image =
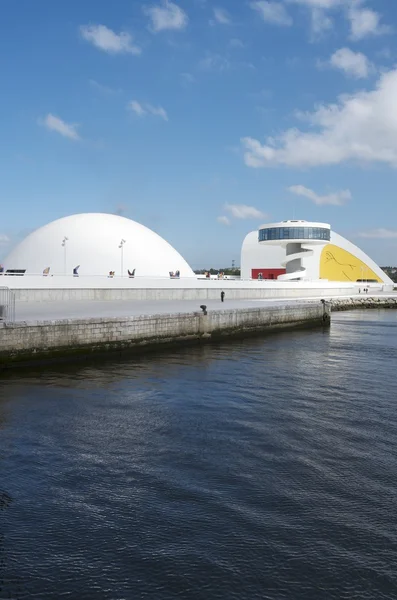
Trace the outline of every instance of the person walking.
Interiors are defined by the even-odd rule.
[[[224,301],[225,293],[223,290],[221,293],[221,300],[222,304]]]

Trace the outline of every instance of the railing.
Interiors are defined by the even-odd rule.
[[[203,275],[183,276],[156,275],[133,275],[135,276],[121,275],[116,273],[111,276],[105,274],[101,275],[87,273],[78,275],[57,273],[50,273],[46,275],[42,273],[33,272],[25,273],[22,275],[17,275],[5,272],[6,273],[0,273],[0,276],[13,279],[7,279],[7,283],[16,280],[31,278],[46,280],[51,278],[58,279],[62,278],[68,280],[72,279],[77,280],[83,280],[89,278],[101,279],[124,280],[161,280],[165,281],[170,280],[174,281],[199,279],[208,281],[213,280],[227,281],[234,280],[241,280],[240,276],[235,276],[227,275],[220,278],[214,275],[208,278]]]
[[[4,273],[0,273],[0,277],[13,278],[6,281],[18,280],[34,277],[34,278],[47,279],[55,278],[74,279],[94,278],[99,279],[128,279],[132,280],[137,279],[155,279],[170,280],[189,279],[189,280],[197,278],[197,276],[187,276],[171,277],[168,275],[149,276],[143,275],[134,275],[134,276],[115,274],[111,276],[106,274],[92,274],[88,273],[75,275],[71,274],[53,273],[44,274],[40,272],[32,272],[21,274],[2,272]]]
[[[15,320],[15,293],[7,287],[0,287],[0,323],[13,323]]]

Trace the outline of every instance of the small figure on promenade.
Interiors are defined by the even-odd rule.
[[[225,292],[223,290],[221,293],[221,301],[223,304],[225,296]]]
[[[73,275],[74,277],[78,277],[79,276],[78,271],[78,270],[80,266],[79,264],[78,266],[74,267],[73,271]]]

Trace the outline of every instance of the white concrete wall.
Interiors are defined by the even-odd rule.
[[[29,276],[17,277],[1,276],[0,286],[4,285],[14,290],[17,301],[36,301],[53,302],[69,300],[186,300],[196,300],[217,299],[223,289],[229,299],[286,298],[350,295],[356,290],[351,283],[308,282],[288,282],[248,280],[202,280],[188,278],[177,280],[154,278],[133,278],[81,277],[75,278],[66,276],[52,277],[42,277]]]
[[[306,275],[307,279],[314,280],[318,280],[320,276],[320,261],[321,253],[324,248],[326,244],[322,244],[318,245],[312,244],[304,247],[310,248],[311,252],[310,255],[304,257],[302,261],[303,266],[306,270]],[[332,231],[331,234],[332,237]]]

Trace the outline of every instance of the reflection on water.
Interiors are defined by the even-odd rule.
[[[7,493],[0,490],[0,510],[3,510],[8,507],[11,502],[12,499],[11,498]]]
[[[334,314],[331,330],[284,333],[261,339],[180,350],[167,354],[50,369],[5,377],[0,388],[0,488],[8,491],[0,501],[0,598],[48,600],[67,596],[84,600],[126,598],[175,599],[326,599],[357,598],[367,600],[397,597],[397,534],[391,523],[397,490],[397,384],[394,376],[397,354],[397,313],[370,311]]]
[[[4,536],[1,529],[1,512],[5,510],[10,504],[12,500],[10,496],[5,492],[0,489],[0,598],[12,597],[8,595],[7,596],[3,595],[3,592],[7,592],[7,588],[15,588],[15,582],[7,580],[5,573],[6,571],[6,554],[4,546]]]

